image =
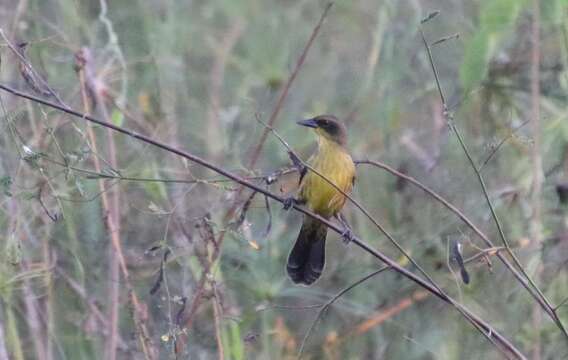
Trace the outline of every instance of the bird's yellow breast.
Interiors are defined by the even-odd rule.
[[[351,157],[342,146],[328,141],[322,141],[319,146],[318,151],[313,158],[310,164],[314,169],[335,184],[347,194],[351,193],[355,171],[355,167]],[[309,169],[301,184],[300,197],[306,201],[306,205],[315,212],[327,218],[332,216],[338,213],[344,205],[346,197],[324,179]]]

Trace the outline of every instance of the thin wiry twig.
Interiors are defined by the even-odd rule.
[[[298,162],[301,164],[296,164],[297,167],[303,166],[321,178],[333,187],[344,196],[364,214],[388,239],[431,283],[441,291],[441,289],[430,276],[410,255],[394,238],[369,212],[369,211],[349,194],[348,194],[336,184],[326,176],[299,157],[299,156],[275,129],[257,117],[257,121],[263,124],[283,145],[287,149],[292,161],[296,163]]]
[[[330,299],[326,303],[322,305],[316,316],[312,322],[305,335],[301,343],[298,353],[298,360],[302,357],[304,350],[306,344],[313,330],[319,321],[330,306],[342,296],[349,291],[366,281],[377,275],[390,268],[391,267],[387,265],[382,267],[378,270],[374,271],[358,280],[340,291]]]
[[[482,191],[491,213],[491,215],[497,227],[499,235],[507,252],[519,270],[530,284],[540,298],[539,303],[555,323],[561,331],[566,339],[568,339],[568,333],[560,319],[554,311],[551,304],[526,271],[512,250],[506,237],[500,221],[496,213],[486,187],[484,179],[471,155],[459,130],[456,125],[452,114],[449,112],[447,104],[440,82],[438,73],[435,65],[430,47],[427,42],[426,37],[420,25],[419,29],[422,40],[427,52],[429,62],[435,79],[436,85],[443,107],[443,114],[447,121],[449,127],[454,132],[463,151],[467,159],[475,173],[480,184]]]
[[[554,310],[556,311],[561,307],[568,304],[568,297],[566,298],[557,305]]]
[[[533,145],[531,148],[532,168],[532,188],[531,201],[532,215],[529,222],[530,228],[531,241],[534,248],[539,248],[542,244],[543,235],[542,212],[542,191],[543,179],[542,138],[540,111],[540,99],[541,95],[540,82],[540,0],[532,0],[533,6],[531,26],[531,72],[530,86],[531,92],[531,122]],[[536,330],[532,347],[532,355],[535,360],[541,358],[542,339],[542,331]],[[535,329],[540,329],[542,322],[542,314],[535,304],[532,310],[532,324]],[[540,258],[534,275],[537,280],[541,280],[541,276],[543,267],[542,260],[542,255],[539,253]],[[553,308],[554,315],[557,315]],[[568,340],[568,334],[565,333]]]
[[[168,249],[167,248],[164,252],[164,253],[160,262],[160,266],[159,270],[158,277],[149,292],[151,294],[149,295],[154,295],[159,289],[161,285],[164,280],[164,266],[167,261],[168,257],[172,250]]]
[[[475,254],[464,260],[464,263],[469,263],[474,261],[481,257],[489,258],[487,257],[491,255],[496,255],[498,254],[506,248],[502,247],[495,247],[493,248],[488,248],[480,250],[479,252]]]
[[[26,93],[21,92],[3,84],[0,84],[0,89],[12,94],[61,111],[76,117],[108,128],[181,157],[207,168],[236,182],[245,187],[258,192],[280,203],[284,203],[286,199],[236,175],[195,155],[172,146],[155,140],[149,137],[120,126],[100,120],[91,116],[72,110],[51,102]],[[465,319],[477,328],[481,328],[486,336],[490,338],[495,345],[495,341],[519,359],[525,359],[524,355],[508,340],[489,324],[474,314],[462,304],[457,304],[452,298],[440,291],[430,283],[400,265],[395,261],[369,245],[354,235],[351,242],[391,267],[395,271],[426,289],[440,299],[460,309]],[[323,223],[330,229],[338,234],[342,234],[344,229],[336,224],[307,209],[293,203],[292,208]],[[499,351],[504,351],[500,346],[496,346]],[[201,300],[202,295],[197,296]]]
[[[51,159],[50,157],[42,153],[37,155],[39,155],[41,159],[56,165],[63,167],[85,175],[84,178],[89,180],[106,179],[110,179],[129,182],[153,182],[179,184],[215,184],[232,182],[232,180],[224,178],[187,179],[171,179],[128,176],[117,174],[112,174],[81,168],[71,165],[67,165],[59,161]],[[297,170],[293,168],[283,168],[265,175],[251,176],[243,177],[248,180],[263,180],[272,183],[278,180],[278,177],[296,172]]]
[[[10,41],[5,34],[2,28],[0,28],[0,35],[6,43],[10,49],[18,58],[22,66],[27,71],[33,75],[35,80],[39,82],[42,89],[52,96],[61,105],[67,108],[69,108],[63,101],[57,93],[52,89],[44,78],[36,72],[29,62],[24,56]]]
[[[119,272],[119,259],[122,257],[120,249],[120,231],[121,225],[119,213],[117,208],[119,201],[119,193],[115,187],[114,191],[105,191],[104,182],[100,179],[98,183],[101,194],[101,202],[105,224],[115,251],[109,249],[110,253],[109,276],[111,280],[109,290],[109,323],[111,324],[110,331],[106,338],[106,349],[105,356],[113,360],[116,358],[118,331],[118,322]],[[92,112],[91,105],[101,107],[104,121],[109,121],[108,112],[105,105],[97,91],[93,72],[91,59],[86,49],[82,54],[83,55],[77,63],[77,69],[80,84],[84,110],[87,114]],[[91,125],[89,123],[87,130],[89,139],[94,150],[97,151],[97,139]],[[116,165],[116,159],[114,145],[112,145],[111,158],[111,162],[114,168]],[[101,164],[98,157],[95,157],[95,168],[99,173],[101,170]],[[110,144],[115,143],[111,133]],[[79,56],[75,59],[79,60]],[[107,133],[111,131],[107,129]]]
[[[222,309],[219,296],[219,292],[216,284],[214,279],[210,282],[212,282],[213,296],[212,296],[214,320],[215,333],[216,343],[217,343],[218,357],[219,360],[225,360],[224,352],[225,354],[222,338],[221,317],[222,319]]]
[[[511,130],[511,131],[507,136],[503,137],[501,141],[494,147],[487,157],[479,167],[479,170],[481,173],[483,169],[487,164],[499,150],[507,141],[515,135],[515,133],[530,122],[530,120],[526,120],[521,124]]]
[[[249,196],[243,205],[241,209],[241,212],[238,219],[233,223],[234,228],[237,229],[241,227],[241,226],[244,222],[246,218],[247,213],[253,200],[257,193],[254,190]]]
[[[95,300],[91,298],[85,289],[82,284],[75,280],[60,267],[56,266],[55,270],[60,277],[67,283],[68,287],[84,301],[89,307],[90,311],[101,324],[104,328],[103,333],[109,333],[110,329],[109,328],[110,326],[107,319],[99,308]],[[122,351],[126,351],[129,349],[126,343],[119,334],[119,346]]]
[[[273,126],[283,106],[284,102],[287,97],[290,88],[302,67],[312,45],[318,34],[323,23],[327,16],[329,11],[333,5],[333,2],[329,2],[324,9],[319,21],[313,30],[300,56],[297,61],[295,66],[279,97],[272,113],[268,121],[268,125]],[[249,163],[249,168],[253,168],[258,160],[261,151],[267,138],[269,132],[268,128],[265,128],[255,149]]]
[[[17,150],[21,159],[29,163],[31,167],[38,170],[56,200],[59,210],[59,211],[52,215],[43,202],[41,194],[42,189],[40,186],[38,199],[41,206],[51,220],[55,222],[60,218],[65,218],[64,208],[59,198],[55,194],[57,193],[52,183],[52,177],[47,175],[45,169],[40,166],[37,166],[37,162],[43,155],[42,153],[33,151],[26,143],[23,136],[20,133],[10,116],[6,115],[5,118],[6,124],[8,128],[12,139],[17,145]],[[62,152],[57,141],[54,140],[57,148],[62,156]],[[4,104],[2,102],[1,106],[5,114],[7,114]],[[51,137],[54,139],[55,137],[51,131],[49,131]],[[45,117],[45,112],[42,111]]]
[[[394,169],[389,166],[378,161],[368,160],[355,161],[356,164],[365,164],[372,165],[385,170],[394,175],[409,182],[423,191],[435,199],[461,219],[475,234],[479,236],[489,248],[486,251],[496,248],[492,241],[460,210],[439,194],[409,175],[404,174]],[[499,251],[497,255],[502,262],[530,294],[546,309],[546,305],[534,291],[523,275],[511,264],[503,254]]]
[[[37,199],[40,204],[42,208],[46,214],[53,222],[57,222],[57,221],[59,217],[57,213],[53,214],[52,214],[44,203],[42,199],[42,187],[40,187],[37,195]]]
[[[256,312],[260,312],[274,309],[289,310],[295,310],[293,311],[300,310],[304,310],[317,309],[322,307],[324,305],[320,304],[316,304],[300,306],[286,305],[280,305],[274,304],[276,305],[268,305],[259,307],[254,311]]]
[[[330,179],[301,159],[281,136],[277,133],[275,129],[268,124],[264,123],[258,116],[256,121],[263,123],[279,140],[288,150],[288,152],[293,162],[301,162],[301,165],[308,169],[324,180],[344,196],[362,212],[379,230],[418,270],[431,284],[434,287],[449,300],[449,303],[453,305],[455,309],[467,318],[468,314],[464,312],[461,305],[446,294],[442,289],[434,280],[410,255],[386,229],[369,213],[367,209],[354,199]],[[495,343],[491,336],[486,333],[476,324],[472,321],[472,325],[485,337],[491,342]]]
[[[104,218],[112,245],[110,271],[112,281],[110,290],[111,302],[110,316],[112,320],[111,332],[108,337],[107,355],[112,358],[116,358],[117,348],[117,339],[119,334],[118,321],[119,273],[122,273],[130,301],[134,309],[133,316],[143,353],[146,359],[152,359],[156,357],[151,344],[148,330],[142,319],[142,308],[138,297],[131,284],[130,275],[122,249],[120,209],[120,191],[117,189],[109,195],[105,191],[104,183],[101,178],[99,185],[103,210],[105,214]],[[91,105],[98,106],[104,119],[101,123],[109,124],[110,120],[110,115],[101,94],[97,89],[96,82],[91,55],[88,49],[84,48],[76,54],[75,61],[80,83],[81,95],[86,116],[92,111]],[[110,167],[117,168],[117,155],[112,128],[106,127],[109,139]],[[91,146],[97,154],[97,138],[91,125],[87,129],[90,147]],[[96,172],[101,172],[102,167],[99,157],[95,155],[94,160]]]
[[[395,304],[377,312],[376,314],[370,316],[364,321],[350,330],[344,335],[340,337],[340,341],[344,341],[344,339],[352,335],[356,336],[361,335],[391,318],[418,302],[426,299],[431,294],[423,290],[415,290],[411,295],[402,299]]]
[[[283,89],[271,114],[269,123],[274,124],[281,110],[288,95],[289,90],[302,67],[307,56],[333,3],[329,3],[324,9],[319,21],[313,30],[298,60],[294,69],[290,75]],[[190,307],[191,315],[187,317],[186,324],[187,328],[191,325],[193,314],[199,305],[204,292],[202,288],[205,284],[205,277],[209,270],[203,272],[202,276],[199,282],[197,290]],[[258,161],[261,151],[265,144],[268,133],[265,129],[252,155],[248,165],[248,169],[253,169]],[[223,218],[224,222],[228,223],[239,206],[240,197],[246,186],[240,186],[235,196],[232,204],[227,210]],[[221,232],[217,240],[219,247],[212,256],[215,260],[219,255],[220,247],[224,240],[226,232]],[[184,345],[182,341],[178,341],[180,350]]]
[[[218,159],[223,150],[222,141],[219,141],[219,135],[222,128],[219,117],[221,105],[221,97],[227,61],[232,50],[237,43],[241,36],[245,27],[244,20],[238,17],[226,32],[219,43],[214,44],[213,48],[216,52],[210,72],[208,89],[209,103],[207,111],[206,129],[207,143],[209,156],[213,159]]]
[[[443,37],[431,43],[430,46],[435,46],[447,41],[457,39],[459,38],[459,33],[455,34]]]
[[[182,327],[183,315],[187,301],[187,297],[183,297],[181,300],[181,306],[176,313],[175,319],[175,323],[178,327]]]

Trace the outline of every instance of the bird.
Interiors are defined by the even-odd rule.
[[[307,162],[316,172],[310,170],[305,167],[301,169],[299,189],[296,196],[288,198],[284,208],[290,207],[292,202],[300,205],[304,205],[310,210],[326,219],[337,218],[348,229],[340,214],[347,198],[337,188],[341,189],[345,194],[349,194],[353,187],[355,179],[355,165],[346,147],[347,141],[347,131],[345,125],[332,115],[321,115],[310,119],[298,121],[297,124],[314,129],[318,145],[316,152]],[[293,283],[308,286],[312,285],[322,274],[325,264],[325,245],[327,233],[327,226],[320,221],[304,214],[302,225],[296,241],[288,257],[287,266],[287,273]],[[332,186],[324,177],[334,183],[337,187]]]

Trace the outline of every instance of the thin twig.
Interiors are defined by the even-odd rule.
[[[110,332],[108,320],[105,317],[103,313],[98,307],[95,301],[90,298],[87,293],[84,287],[75,280],[60,267],[56,266],[55,270],[62,279],[66,281],[70,289],[84,301],[88,306],[91,312],[95,317],[103,326],[105,335]],[[122,351],[127,351],[128,347],[123,339],[122,339],[119,334],[118,341],[119,346]]]
[[[214,317],[215,333],[218,351],[218,360],[225,360],[224,352],[225,353],[222,340],[222,331],[221,326],[222,310],[220,301],[219,294],[216,284],[214,280],[212,280],[213,295],[212,297]]]
[[[120,277],[119,277],[117,256],[111,246],[109,257],[110,262],[109,267],[110,286],[108,290],[109,292],[109,320],[111,332],[107,335],[106,356],[112,360],[116,359],[118,332],[118,307],[119,287]],[[83,49],[77,59],[80,60],[77,67],[81,86],[81,91],[85,113],[91,113],[91,103],[100,108],[105,121],[109,121],[108,113],[95,85],[92,61],[88,49]],[[101,199],[103,211],[103,217],[113,245],[120,244],[120,222],[116,206],[118,206],[118,190],[111,193],[105,190],[104,183],[102,179],[98,181],[101,194]],[[93,151],[98,152],[97,139],[93,130],[92,126],[88,123],[87,132]],[[116,158],[112,134],[109,134],[111,147],[111,167],[116,168]],[[99,158],[95,156],[94,159],[95,169],[100,173],[102,168]]]
[[[303,339],[298,352],[298,360],[302,357],[305,346],[313,330],[319,321],[330,306],[342,296],[349,291],[366,281],[377,275],[390,268],[390,266],[384,266],[377,270],[374,271],[358,280],[340,291],[325,303],[321,307],[311,324]]]
[[[0,28],[0,35],[6,43],[10,49],[18,58],[25,69],[34,75],[34,79],[38,80],[42,88],[46,90],[50,95],[54,97],[59,104],[67,108],[69,108],[63,101],[57,93],[52,89],[44,78],[36,72],[29,62],[17,48],[10,41],[5,34],[2,28]]]
[[[273,126],[283,106],[284,101],[287,97],[290,88],[302,67],[312,45],[319,32],[322,25],[330,10],[333,5],[333,2],[329,2],[326,6],[321,16],[319,21],[313,30],[300,56],[297,61],[295,66],[279,97],[272,113],[268,121],[268,126]],[[265,128],[249,162],[249,168],[254,168],[268,135],[270,129]]]
[[[409,182],[423,191],[432,197],[457,216],[488,246],[488,250],[496,248],[493,243],[486,234],[481,231],[464,213],[439,194],[409,175],[404,174],[385,164],[378,161],[368,160],[357,160],[355,164],[366,164],[378,167],[404,180]],[[548,309],[547,305],[534,290],[523,275],[509,261],[500,251],[496,255],[501,261],[536,301],[546,310]]]
[[[342,340],[351,334],[360,335],[381,324],[414,304],[427,298],[431,294],[422,290],[416,290],[409,296],[397,302],[396,304],[378,312],[373,316],[361,323],[345,335],[341,337]]]
[[[530,122],[530,120],[526,120],[521,124],[511,130],[511,131],[507,136],[503,137],[501,141],[494,147],[487,157],[479,167],[479,171],[482,172],[483,169],[487,164],[499,150],[507,141],[515,135],[515,133]]]
[[[17,90],[0,83],[0,89],[22,98],[57,109],[68,114],[113,130],[184,158],[205,167],[231,179],[249,189],[254,190],[284,204],[285,198],[271,192],[197,156],[128,129],[61,106],[57,104]],[[416,275],[379,251],[373,248],[354,235],[352,242],[363,250],[390,266],[397,272],[426,289],[445,302],[455,306],[473,326],[482,329],[484,333],[492,342],[496,342],[520,359],[525,359],[524,355],[509,341],[488,323],[481,319],[464,306],[456,302],[427,281]],[[339,234],[343,234],[343,228],[303,207],[293,204],[292,208],[323,223],[331,230]],[[497,346],[498,351],[504,351],[501,347]],[[195,298],[201,299],[202,294]],[[138,303],[134,303],[135,308]]]
[[[313,30],[311,35],[306,44],[298,60],[294,69],[290,75],[286,83],[270,116],[269,124],[274,124],[283,106],[284,102],[288,95],[289,90],[303,65],[306,58],[310,50],[333,3],[329,3],[324,9],[319,21]],[[190,310],[190,314],[186,321],[186,325],[188,328],[191,324],[193,315],[201,302],[201,298],[204,294],[203,287],[209,270],[207,269],[203,273],[199,282],[198,287],[191,303]],[[265,129],[256,147],[253,151],[248,166],[249,169],[253,169],[258,161],[262,149],[266,141],[269,132]],[[236,193],[233,203],[227,210],[223,218],[224,223],[228,223],[239,206],[240,197],[246,186],[241,186]],[[225,237],[226,232],[221,232],[218,237],[217,242],[220,245],[214,250],[213,259],[217,259],[220,253],[220,249]],[[182,341],[178,340],[176,350],[180,349],[184,346]]]
[[[426,272],[394,238],[370,213],[369,211],[349,194],[342,189],[330,179],[301,158],[299,156],[291,147],[279,134],[275,129],[268,124],[264,123],[258,116],[257,121],[261,122],[286,148],[293,159],[302,163],[300,164],[308,169],[328,183],[344,196],[364,214],[388,239],[431,283],[441,291],[443,291]]]
[[[282,137],[276,132],[274,128],[269,125],[264,123],[258,118],[256,119],[265,125],[280,141],[287,149],[293,160],[301,162],[305,167],[317,175],[333,187],[344,196],[362,212],[379,230],[418,270],[439,292],[440,294],[444,295],[455,308],[459,312],[467,318],[467,313],[462,310],[461,305],[447,295],[428,273],[421,267],[399,243],[368,211],[368,210],[327,177],[300,158]],[[491,342],[494,340],[486,333],[479,326],[472,322],[475,328]]]
[[[567,297],[557,305],[554,310],[556,311],[561,307],[568,304],[568,297]]]
[[[433,58],[431,50],[421,26],[420,25],[419,29],[423,43],[426,49],[430,65],[435,79],[436,85],[443,107],[443,114],[447,121],[449,127],[455,134],[461,147],[477,177],[494,221],[497,227],[499,235],[507,252],[520,271],[536,292],[542,301],[539,301],[544,309],[564,335],[568,341],[568,333],[560,319],[554,311],[551,304],[526,271],[512,250],[505,235],[500,221],[496,213],[488,193],[483,177],[471,155],[459,130],[456,125],[452,115],[449,111],[442,88],[440,84],[439,77]]]
[[[214,59],[209,76],[209,87],[208,91],[209,101],[209,105],[207,111],[207,121],[206,136],[209,156],[217,161],[222,153],[223,147],[222,142],[219,135],[222,130],[221,122],[219,118],[219,114],[221,106],[221,97],[223,86],[226,65],[232,50],[240,38],[245,27],[245,23],[238,16],[234,22],[226,32],[220,42],[212,45],[215,52]]]
[[[497,255],[502,251],[506,249],[503,247],[495,247],[493,248],[488,248],[480,250],[479,252],[475,254],[464,260],[464,263],[469,263],[474,261],[481,257],[489,258],[488,257],[488,256],[493,255]]]
[[[99,184],[103,209],[105,213],[104,217],[112,246],[111,259],[111,296],[116,297],[111,302],[111,331],[109,335],[108,355],[116,359],[116,354],[118,334],[118,324],[119,268],[122,272],[134,311],[134,320],[139,330],[139,338],[145,358],[155,358],[149,339],[148,331],[146,327],[141,321],[142,310],[137,296],[130,282],[129,272],[124,258],[120,236],[120,207],[119,192],[115,191],[110,197],[105,190],[104,183],[101,178]],[[105,120],[100,123],[110,124],[110,117],[100,93],[96,89],[94,76],[92,68],[92,62],[88,49],[84,49],[76,56],[78,73],[81,86],[81,91],[83,103],[86,112],[85,116],[91,112],[89,94],[94,96],[94,102],[101,110]],[[116,151],[113,139],[112,128],[107,127],[110,145],[111,165],[114,169],[117,164]],[[87,130],[91,146],[97,153],[97,139],[91,126]],[[96,171],[100,173],[102,168],[99,157],[95,156],[94,161]]]
[[[537,250],[542,244],[542,186],[544,178],[543,173],[542,147],[541,149],[542,137],[540,114],[540,6],[540,0],[533,0],[533,8],[531,26],[531,78],[530,82],[531,94],[531,118],[530,118],[533,141],[533,146],[531,147],[532,169],[532,192],[531,197],[532,215],[530,219],[530,230],[532,247]],[[536,330],[532,350],[533,360],[540,360],[542,348],[541,339],[541,330]],[[532,310],[532,324],[535,329],[541,329],[542,319],[542,313],[538,311],[538,307],[534,306]],[[536,256],[540,258],[534,275],[537,280],[540,280],[543,266],[542,261],[542,257],[539,251]],[[553,310],[556,317],[558,315]]]
[[[87,169],[76,167],[72,165],[66,165],[65,163],[52,159],[45,154],[38,154],[41,159],[51,163],[62,167],[85,175],[84,178],[89,180],[108,179],[130,182],[153,182],[179,184],[215,184],[232,182],[232,180],[224,178],[187,179],[171,179],[128,176],[117,174],[112,174],[103,172],[99,172]],[[277,181],[280,176],[291,174],[297,171],[295,168],[290,168],[286,167],[265,175],[251,176],[243,177],[247,180],[259,180],[270,181],[270,183]]]
[[[269,310],[274,309],[289,310],[300,311],[313,309],[317,309],[321,308],[324,304],[314,304],[310,305],[299,306],[287,305],[271,305],[261,306],[256,309],[255,312],[260,312]]]
[[[314,41],[318,34],[322,24],[333,3],[329,3],[325,8],[318,22],[306,44],[297,62],[295,67],[287,81],[270,116],[269,124],[273,124],[276,120],[287,96],[290,88],[301,68]],[[200,299],[204,292],[202,288],[206,284],[205,277],[209,270],[205,269],[199,282],[198,289],[190,307],[190,314],[187,319],[186,326],[190,327],[192,317],[200,303]],[[265,129],[255,149],[252,154],[248,168],[254,168],[258,159],[265,142],[269,131]],[[241,194],[246,187],[242,185],[236,193],[235,200],[224,216],[224,220],[228,221],[234,213],[238,206],[238,202]],[[226,232],[221,232],[217,241],[218,244],[222,244]],[[212,255],[215,260],[218,256],[218,250]]]

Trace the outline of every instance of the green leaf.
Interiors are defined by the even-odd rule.
[[[489,60],[493,54],[494,49],[496,49],[500,38],[504,32],[510,29],[514,24],[527,0],[492,0],[490,1],[485,1],[480,11],[480,22],[479,29],[466,45],[464,56],[464,60],[460,69],[460,79],[464,89],[469,90],[483,79],[486,74]]]
[[[231,340],[231,352],[232,358],[236,360],[240,360],[244,359],[244,353],[243,342],[240,329],[239,324],[235,322],[231,322],[229,327]]]
[[[487,67],[489,60],[489,37],[487,32],[478,32],[467,44],[464,53],[464,59],[461,66],[459,75],[461,84],[466,91],[468,91],[483,79],[487,71]]]
[[[486,1],[481,10],[480,17],[480,28],[484,31],[491,33],[501,32],[508,29],[513,24],[524,4],[525,0],[494,0],[490,1]]]

